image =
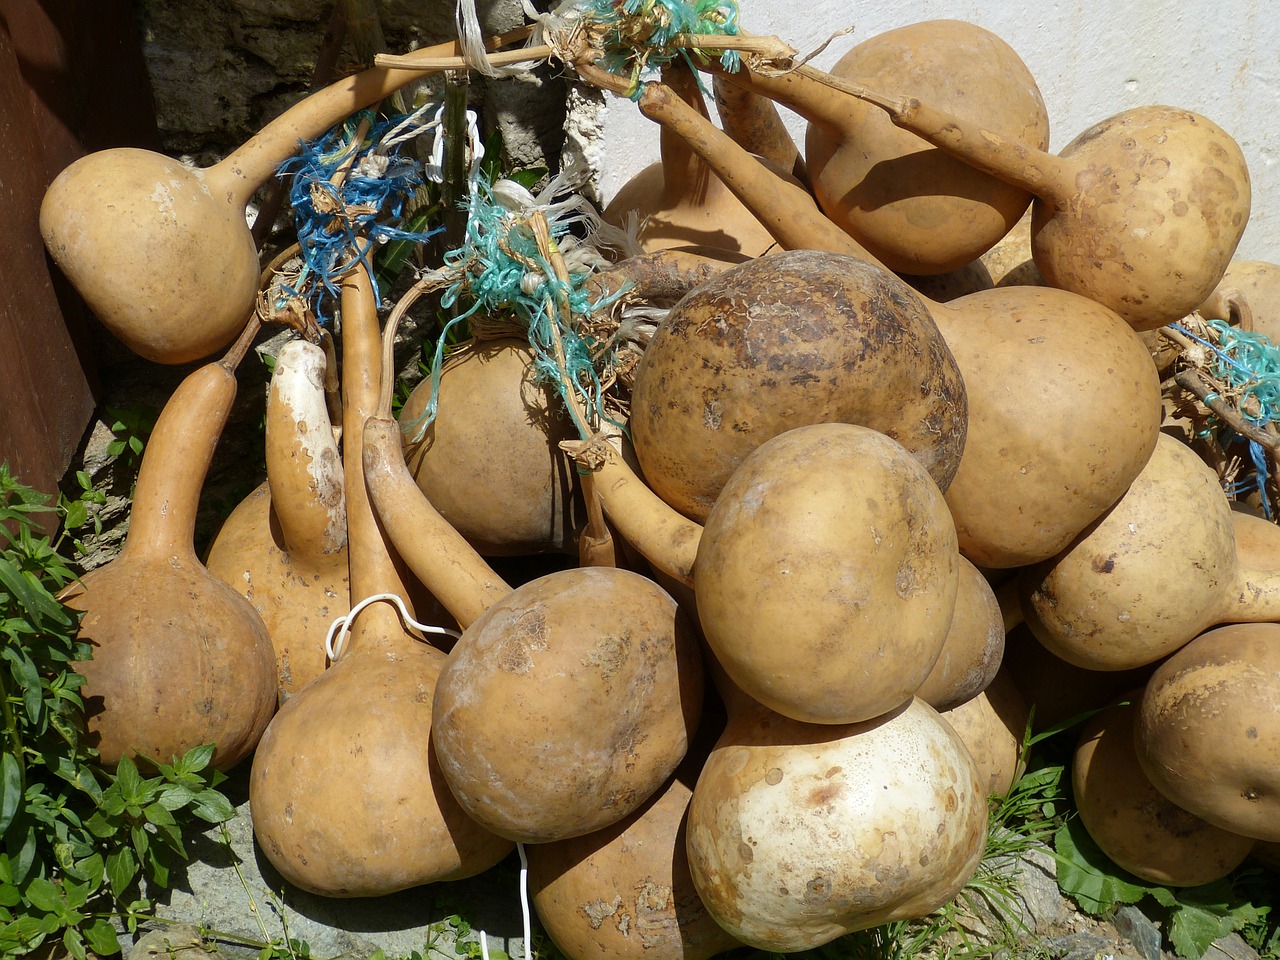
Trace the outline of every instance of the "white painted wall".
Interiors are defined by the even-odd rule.
[[[837,40],[813,62],[826,68],[855,44],[888,29],[923,20],[945,18],[968,20],[993,31],[1013,46],[1035,75],[1049,112],[1052,150],[1056,151],[1093,123],[1136,105],[1165,104],[1193,110],[1216,122],[1239,141],[1249,165],[1253,190],[1252,214],[1236,257],[1280,262],[1280,0],[1051,0],[857,0],[740,0],[743,27],[753,33],[777,35],[803,53],[815,48],[835,30],[853,25],[854,32]],[[600,189],[607,201],[634,172],[657,158],[657,128],[628,102],[610,98],[604,118]],[[803,143],[803,122],[791,115],[798,142]]]

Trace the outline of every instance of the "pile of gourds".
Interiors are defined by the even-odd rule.
[[[525,283],[568,333],[549,354],[625,339],[605,304],[660,288],[669,308],[629,365],[595,371],[614,391],[614,407],[587,402],[582,376],[548,368],[518,327],[460,350],[392,417],[394,317],[382,328],[364,246],[341,279],[341,391],[332,355],[301,338],[280,351],[266,405],[267,482],[230,516],[204,566],[192,550],[195,502],[235,390],[234,367],[257,334],[258,259],[243,218],[249,197],[296,145],[430,69],[466,66],[459,43],[394,59],[312,96],[209,171],[138,151],[105,151],[72,164],[49,189],[40,218],[49,250],[106,326],[142,356],[182,364],[237,342],[225,358],[193,372],[165,408],[143,461],[126,549],[67,594],[96,653],[83,667],[104,764],[214,742],[223,769],[252,756],[251,809],[261,850],[291,883],[326,896],[371,896],[484,871],[524,844],[539,918],[569,956],[706,957],[741,943],[792,952],[895,919],[921,917],[957,895],[982,857],[989,797],[1014,782],[1031,705],[1040,724],[1108,704],[1083,731],[1074,778],[1083,821],[1106,852],[1137,875],[1166,884],[1201,884],[1233,868],[1260,842],[1280,840],[1280,604],[1280,530],[1233,512],[1216,473],[1163,427],[1161,375],[1140,334],[1195,312],[1221,283],[1249,214],[1250,184],[1238,146],[1207,118],[1172,107],[1137,108],[1102,121],[1050,156],[1044,106],[1029,70],[999,37],[956,20],[914,24],[862,42],[827,73],[790,62],[784,46],[720,29],[721,60],[677,35],[659,81],[617,71],[616,37],[586,16],[549,48],[589,82],[629,96],[662,127],[662,157],[604,211],[648,251],[592,277],[606,296],[581,317],[569,306],[570,269],[537,204],[512,215],[528,248]],[[510,587],[487,560],[537,552],[570,556],[556,572]],[[992,252],[1031,209],[1019,262],[1034,260],[1034,284],[1002,280]],[[710,124],[691,64],[714,76],[724,129]],[[810,121],[803,153],[784,136],[772,100]]]

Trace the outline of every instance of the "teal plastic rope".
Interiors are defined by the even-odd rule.
[[[1240,416],[1259,426],[1280,420],[1280,349],[1264,334],[1243,331],[1222,320],[1206,320],[1206,325],[1216,338],[1216,343],[1197,336],[1178,324],[1171,325],[1174,329],[1208,349],[1213,356],[1212,375],[1228,386],[1234,396],[1251,400],[1250,404],[1238,403]],[[1253,479],[1234,483],[1227,492],[1236,495],[1265,487],[1268,470],[1268,462],[1261,445],[1250,439],[1249,448],[1255,472]],[[1267,498],[1263,496],[1262,501],[1265,515],[1269,518],[1271,513]]]
[[[655,78],[662,67],[681,57],[690,61],[689,53],[675,44],[681,34],[736,36],[739,32],[737,0],[586,0],[582,7],[584,18],[605,28],[602,44],[606,52],[599,64],[609,72],[630,77],[637,87],[643,80]],[[735,73],[742,66],[738,51],[722,51],[720,62],[725,69]]]
[[[590,274],[571,274],[569,282],[559,281],[521,218],[496,200],[489,185],[477,181],[468,199],[468,216],[464,244],[444,254],[444,266],[458,269],[460,278],[445,290],[440,302],[446,308],[467,304],[445,327],[435,345],[430,366],[431,396],[421,415],[405,427],[411,442],[419,441],[434,420],[445,349],[452,327],[477,314],[511,316],[525,332],[535,355],[534,367],[538,379],[553,385],[584,439],[592,433],[576,412],[580,403],[611,424],[603,405],[603,388],[592,359],[604,346],[565,322],[557,303],[567,302],[572,317],[608,307],[621,293],[593,301],[585,288]],[[548,220],[553,242],[567,234],[569,223]],[[574,403],[566,392],[566,378],[579,395]],[[557,357],[563,353],[563,371]]]

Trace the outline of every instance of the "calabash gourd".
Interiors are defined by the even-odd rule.
[[[1280,579],[1241,564],[1234,541],[1232,512],[1217,476],[1187,445],[1162,434],[1154,455],[1120,501],[1057,556],[1020,572],[1022,604],[1027,624],[1040,642],[1063,660],[1094,670],[1123,670],[1151,663],[1179,649],[1213,624],[1235,621],[1266,621],[1280,618]]]
[[[511,843],[482,828],[458,805],[443,778],[431,748],[433,695],[445,654],[405,629],[394,606],[377,601],[356,615],[345,650],[335,663],[283,705],[256,752],[249,782],[255,836],[264,854],[288,881],[302,889],[331,898],[377,896],[426,883],[472,876],[494,865],[512,850]],[[376,411],[381,389],[380,340],[372,284],[363,266],[357,266],[342,287],[344,442],[351,590],[357,602],[382,593],[406,598],[402,579],[385,545],[365,490],[362,444],[364,421]]]
[[[797,427],[767,441],[745,458],[726,484],[710,514],[698,548],[694,576],[698,614],[707,643],[728,676],[748,695],[788,718],[810,723],[849,724],[885,714],[912,698],[938,660],[951,623],[958,588],[959,562],[953,523],[937,485],[904,446],[873,430],[843,422]]]
[[[1169,657],[1153,674],[1144,691],[1135,722],[1134,740],[1142,770],[1161,793],[1178,805],[1221,829],[1267,842],[1280,841],[1280,741],[1277,724],[1280,713],[1280,623],[1225,624],[1204,633]]]
[[[963,554],[977,565],[990,568],[1017,567],[1051,557],[1125,492],[1154,450],[1161,414],[1160,382],[1146,347],[1120,315],[1086,297],[1047,287],[1012,287],[978,292],[945,304],[923,301],[956,360],[965,385],[969,410],[964,456],[946,491]],[[819,249],[868,260],[868,252],[823,216],[810,196],[748,163],[730,139],[700,119],[657,84],[647,84],[637,102],[644,114],[678,131],[760,217],[788,250]],[[658,472],[640,455],[646,478],[666,498]],[[587,71],[594,83],[609,81]]]
[[[118,557],[84,575],[61,594],[62,602],[83,614],[78,637],[93,647],[93,658],[76,666],[86,679],[83,689],[90,741],[99,751],[99,763],[109,767],[135,754],[163,763],[197,746],[214,743],[213,767],[226,770],[252,753],[276,707],[275,659],[262,619],[246,599],[208,571],[196,556],[193,540],[199,496],[214,452],[238,390],[234,371],[260,326],[253,320],[224,360],[203,365],[185,378],[164,407],[146,447],[137,478],[128,536]]]
[[[285,698],[319,675],[327,667],[323,638],[330,624],[350,611],[345,490],[341,459],[328,414],[324,386],[326,363],[323,349],[304,340],[292,340],[279,349],[267,396],[265,420],[265,455],[268,480],[240,504],[225,521],[211,547],[207,561],[210,571],[244,595],[262,615],[276,656],[281,697]]]
[[[339,81],[305,98],[211,168],[193,169],[166,155],[130,147],[91,152],[61,171],[47,190],[40,209],[40,230],[50,254],[107,329],[137,354],[158,363],[178,364],[200,359],[231,343],[252,310],[258,289],[259,261],[244,211],[253,194],[297,148],[299,140],[314,138],[360,108],[376,102],[422,75],[421,70],[373,68]],[[458,41],[416,51],[414,59],[428,59],[462,52]]]
[[[1089,719],[1080,732],[1072,765],[1072,790],[1082,825],[1106,855],[1126,871],[1150,883],[1168,886],[1201,886],[1223,878],[1243,862],[1255,845],[1255,840],[1218,828],[1175,804],[1150,782],[1138,761],[1134,734],[1138,703],[1142,696],[1141,688]]]
[[[780,953],[818,947],[844,934],[900,919],[921,917],[954,897],[978,866],[986,835],[986,799],[972,758],[949,725],[928,705],[916,698],[884,716],[852,725],[817,725],[788,720],[741,695],[729,697],[729,722],[703,768],[690,801],[687,826],[689,864],[696,888],[708,911],[729,933],[748,945]]]
[[[874,107],[822,84],[805,67],[775,76],[746,70],[717,74],[731,84],[774,98],[808,119],[805,158],[814,193],[824,213],[893,271],[916,275],[946,273],[969,263],[1006,235],[1032,202],[1026,188],[1001,181],[899,129]],[[1016,52],[996,35],[974,24],[955,20],[935,20],[907,25],[869,38],[851,49],[831,68],[833,74],[850,83],[903,92],[938,105],[1028,147],[1045,151],[1049,138],[1048,114],[1033,76]]]

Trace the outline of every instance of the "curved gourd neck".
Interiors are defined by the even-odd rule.
[[[300,141],[314,139],[356,111],[374,104],[424,75],[422,69],[373,67],[335,82],[308,96],[271,122],[225,158],[204,172],[216,196],[223,189],[229,201],[239,207],[245,206],[259,186],[273,176],[280,163],[297,152]],[[414,51],[407,59],[424,59],[462,55],[461,43],[456,40]]]
[[[642,113],[679,135],[700,158],[718,175],[725,185],[769,231],[784,249],[816,249],[848,254],[879,264],[862,246],[822,214],[812,197],[801,187],[775,174],[662,84],[648,84],[638,102]]]
[[[280,351],[266,403],[266,466],[273,507],[289,554],[314,559],[340,552],[347,543],[344,480],[342,465],[328,415],[324,385],[326,362],[323,349],[303,341],[293,341]]]
[[[796,145],[785,126],[773,100],[732,84],[717,74],[713,79],[714,95],[721,127],[727,135],[746,150],[803,180],[805,179],[804,162]]]
[[[216,448],[226,424],[237,393],[236,368],[247,353],[262,326],[255,316],[248,320],[239,337],[221,360],[206,364],[187,376],[165,404],[149,439],[136,482],[128,536],[121,556],[150,556],[170,561],[179,560],[199,563],[194,550],[194,531],[200,495]]]
[[[705,193],[708,182],[714,178],[705,163],[683,138],[666,127],[661,127],[659,141],[660,155],[663,168],[666,195],[673,200],[693,201]],[[686,64],[676,62],[663,70],[663,82],[693,111],[710,123],[709,114],[695,74]]]
[[[163,559],[178,558],[195,561],[194,540],[196,517],[201,493],[214,452],[234,403],[237,387],[234,372],[219,361],[205,365],[187,376],[167,401],[150,436],[138,474],[126,544],[121,556],[148,555]]]

